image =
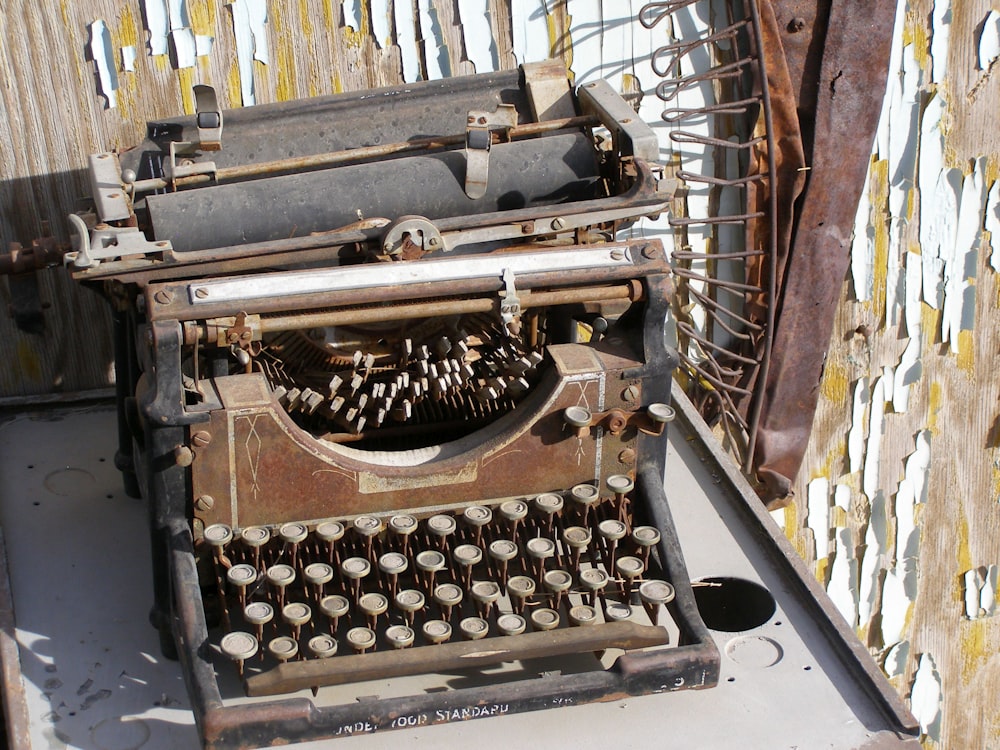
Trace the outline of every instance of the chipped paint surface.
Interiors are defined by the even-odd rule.
[[[519,64],[544,60],[550,56],[549,17],[545,0],[511,0],[512,43],[515,56]]]
[[[384,49],[392,45],[392,38],[390,22],[391,15],[388,0],[371,0],[371,14],[372,32],[379,47]]]
[[[934,661],[930,654],[925,653],[920,656],[919,666],[916,673],[910,695],[911,701],[911,711],[920,724],[923,734],[931,735],[933,728],[940,714],[941,692],[941,679],[936,669]]]
[[[469,0],[455,6],[459,9],[465,46],[466,54],[475,67],[475,73],[493,72],[499,68],[498,52],[491,27],[489,15],[489,0]]]
[[[106,24],[103,20],[97,20],[89,25],[90,38],[88,47],[96,68],[99,85],[99,93],[106,97],[106,108],[115,108],[117,104],[118,81],[110,33]]]
[[[980,36],[978,47],[978,66],[980,70],[987,71],[1000,57],[1000,13],[992,9],[982,23],[982,32]]]
[[[243,105],[248,106],[256,103],[253,60],[256,60],[264,64],[269,64],[269,57],[266,27],[267,19],[267,11],[266,0],[235,0],[229,6],[232,14],[235,37],[241,96]]]
[[[393,6],[395,34],[395,41],[400,51],[402,63],[402,77],[405,82],[414,82],[421,79],[420,63],[415,26],[416,20],[411,3],[407,2],[395,2]]]
[[[447,47],[443,36],[438,13],[430,0],[418,0],[419,26],[422,38],[421,42],[423,46],[426,71],[426,79],[431,80],[437,80],[451,75],[451,70]]]

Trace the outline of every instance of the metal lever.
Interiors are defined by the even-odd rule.
[[[520,323],[521,303],[516,291],[514,272],[509,268],[505,268],[501,276],[505,286],[505,293],[500,303],[500,315],[509,336],[516,336],[520,331]]]
[[[465,194],[472,199],[479,199],[485,195],[488,183],[489,156],[492,140],[491,130],[508,130],[517,126],[517,113],[515,105],[499,104],[494,112],[469,111],[467,119],[466,142],[466,151],[467,167],[465,185]]]

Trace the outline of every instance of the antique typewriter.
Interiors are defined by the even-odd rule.
[[[626,101],[601,80],[572,90],[562,64],[547,62],[513,71],[222,112],[210,87],[196,87],[197,115],[149,123],[146,141],[130,151],[90,157],[95,214],[72,217],[75,247],[65,258],[77,279],[105,293],[114,310],[119,427],[118,467],[149,503],[155,601],[152,616],[165,652],[180,658],[204,745],[217,748],[289,742],[716,684],[719,654],[697,611],[663,487],[671,376],[677,356],[666,342],[671,293],[668,259],[659,240],[620,239],[637,219],[669,211],[674,182],[657,166],[658,140]],[[461,687],[325,705],[331,691],[371,680],[398,682],[439,671],[469,675]]]

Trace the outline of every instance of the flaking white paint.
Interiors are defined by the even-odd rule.
[[[979,41],[978,50],[978,66],[980,70],[986,71],[994,64],[1000,55],[1000,14],[995,10],[991,10],[982,23],[982,30]]]
[[[410,2],[398,2],[393,2],[393,16],[395,32],[395,42],[400,51],[402,67],[402,77],[404,82],[411,83],[421,79],[420,60],[417,45],[414,10]]]
[[[269,64],[269,58],[267,34],[267,7],[266,0],[234,0],[229,6],[232,13],[242,100],[244,107],[255,104],[255,86],[252,61],[256,60],[264,64]]]
[[[828,554],[828,537],[830,525],[829,480],[824,477],[820,477],[811,481],[807,487],[807,502],[808,506],[807,527],[812,531],[815,559],[818,562],[827,558]]]
[[[913,715],[919,723],[923,733],[933,738],[938,735],[939,730],[935,725],[939,719],[942,692],[940,676],[937,671],[935,663],[930,654],[925,653],[920,656],[919,663],[910,693],[910,707]]]
[[[511,0],[512,41],[513,51],[518,64],[546,60],[550,55],[550,49],[548,23],[548,14],[545,0]]]
[[[1000,272],[1000,180],[995,180],[990,189],[986,203],[984,226],[990,234],[990,243],[992,250],[990,257],[990,266],[995,272]]]
[[[952,18],[951,0],[935,0],[931,15],[931,40],[930,49],[932,61],[932,81],[936,83],[943,82],[947,73],[947,62],[950,33]]]
[[[390,19],[389,0],[371,0],[371,15],[372,33],[379,48],[384,49],[392,44],[392,39]]]
[[[418,0],[419,27],[422,39],[420,41],[423,46],[426,71],[427,80],[437,80],[451,75],[450,62],[437,11],[430,0]]]
[[[862,378],[857,381],[854,389],[851,426],[848,435],[848,453],[849,471],[853,473],[861,470],[863,464],[865,432],[865,416],[870,398],[867,378]]]
[[[467,57],[474,64],[476,73],[483,73],[495,71],[499,66],[497,46],[492,33],[489,15],[489,5],[488,0],[469,0],[461,4],[455,4],[459,10]]]
[[[89,24],[90,37],[88,46],[96,68],[99,91],[106,99],[106,107],[110,109],[117,107],[117,98],[118,80],[110,33],[106,24],[103,20],[99,19]]]

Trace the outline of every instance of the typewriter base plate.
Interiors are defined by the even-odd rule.
[[[111,406],[23,415],[0,426],[0,512],[17,627],[0,657],[7,679],[4,697],[11,730],[30,738],[31,747],[164,748],[196,746],[197,738],[179,666],[160,658],[157,633],[145,622],[151,598],[144,504],[124,496],[113,462],[115,414]],[[344,727],[345,748],[383,747],[390,742],[432,741],[438,746],[522,747],[542,741],[560,747],[570,741],[581,747],[640,746],[667,731],[677,746],[732,747],[735,737],[744,746],[918,747],[899,726],[911,720],[891,705],[891,689],[865,660],[851,661],[859,646],[830,620],[838,616],[824,596],[795,595],[809,590],[804,567],[785,558],[781,533],[740,494],[740,486],[719,470],[694,426],[679,419],[671,428],[668,495],[692,580],[731,578],[759,583],[775,598],[775,610],[763,624],[738,632],[712,631],[723,657],[720,684],[712,690],[689,690],[505,717],[484,723],[462,720],[507,713],[503,704],[455,710],[445,717],[404,716],[400,733],[368,735],[369,726]],[[452,673],[321,689],[317,702],[362,696],[387,696],[460,686],[472,678]],[[217,670],[226,701],[245,702],[230,669]],[[573,659],[533,661],[531,673],[572,669]],[[590,655],[573,658],[589,668]]]

